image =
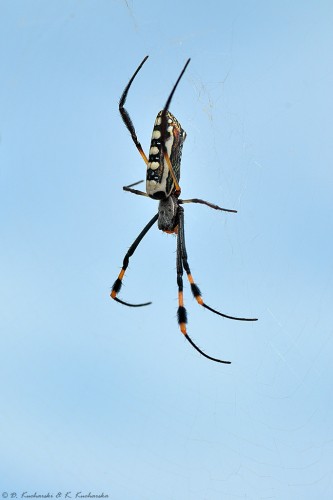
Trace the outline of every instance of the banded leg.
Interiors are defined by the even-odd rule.
[[[134,80],[141,68],[148,58],[148,56],[146,56],[141,63],[131,78],[126,87],[120,99],[119,106],[119,110],[124,123],[131,135],[133,141],[143,159],[147,166],[148,160],[138,139],[136,133],[133,123],[127,111],[124,107],[126,100],[128,92]]]
[[[144,228],[135,240],[128,250],[123,260],[123,265],[118,277],[114,283],[110,294],[111,298],[120,303],[132,307],[138,307],[145,306],[151,304],[151,302],[137,304],[133,304],[125,302],[116,297],[121,288],[123,278],[129,263],[129,259],[134,253],[139,244],[144,237],[152,226],[154,225],[158,218],[158,214],[156,214],[151,220]]]
[[[199,305],[200,305],[214,313],[223,317],[234,320],[243,321],[257,321],[257,318],[243,318],[231,316],[220,312],[212,308],[204,303],[200,290],[196,283],[195,283],[191,273],[187,258],[187,254],[185,242],[184,221],[184,211],[183,207],[179,206],[179,215],[178,236],[180,243],[180,247],[182,262],[184,268],[187,274],[188,279],[190,283],[192,293]]]
[[[237,213],[237,210],[223,208],[219,206],[203,200],[195,198],[191,199],[187,199],[187,200],[180,199],[177,201],[181,204],[190,203],[196,203],[205,205],[216,210],[219,210],[227,212]]]
[[[178,296],[178,302],[179,304],[177,316],[178,316],[178,321],[181,331],[190,344],[201,354],[208,359],[217,362],[226,364],[230,364],[230,361],[226,361],[211,357],[202,351],[192,340],[188,335],[186,328],[187,318],[187,314],[186,310],[184,306],[183,295],[183,267],[181,245],[180,236],[178,231],[177,242],[177,274]]]

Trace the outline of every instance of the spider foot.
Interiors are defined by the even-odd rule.
[[[110,294],[110,297],[115,300],[115,301],[127,306],[132,307],[139,307],[146,306],[151,304],[151,302],[136,304],[126,303],[128,302],[123,301],[116,296],[119,292],[122,286],[123,269],[120,274],[121,278],[118,277],[114,283],[112,290]]]
[[[193,279],[191,275],[189,275],[189,279],[193,296],[194,296],[198,303],[200,305],[214,313],[228,319],[240,321],[256,321],[259,319],[255,318],[252,318],[236,317],[222,313],[205,304],[202,298],[201,293],[199,288],[193,281]]]
[[[112,292],[111,295],[111,299],[112,297],[115,301],[127,306],[132,307],[139,307],[146,306],[152,304],[152,302],[142,303],[138,304],[134,304],[123,301],[115,296],[112,295]]]
[[[202,355],[206,358],[215,362],[226,364],[231,364],[231,362],[229,361],[221,360],[217,358],[212,357],[204,353],[192,340],[186,333],[185,336],[185,337],[194,348]]]

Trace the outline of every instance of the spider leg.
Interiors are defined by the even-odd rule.
[[[120,303],[132,307],[138,307],[145,306],[151,304],[151,302],[137,304],[133,304],[125,302],[116,297],[121,288],[123,278],[129,263],[129,259],[134,253],[139,244],[144,237],[152,226],[154,225],[158,218],[158,214],[156,214],[144,228],[132,244],[128,250],[123,260],[122,268],[117,278],[112,287],[111,294],[110,293],[111,298]]]
[[[129,192],[133,193],[134,194],[148,197],[147,193],[139,190],[133,189],[131,188],[134,186],[141,183],[145,181],[141,180],[140,181],[133,183],[127,186],[123,186],[123,190]]]
[[[168,154],[167,149],[165,144],[167,135],[167,112],[171,103],[173,96],[180,81],[187,67],[190,62],[190,59],[188,59],[174,86],[170,94],[162,111],[161,120],[161,134],[164,159],[167,164],[168,168],[172,177],[176,192],[180,193],[181,190],[177,179],[172,166],[170,158]]]
[[[177,201],[181,204],[190,203],[195,203],[202,204],[208,206],[213,209],[228,212],[237,213],[237,210],[223,208],[219,206],[203,200],[202,199],[194,198],[193,199],[189,199],[185,200],[180,199]]]
[[[226,364],[230,364],[232,362],[218,359],[210,356],[203,352],[192,340],[187,333],[186,327],[187,319],[187,314],[186,310],[184,306],[183,295],[183,268],[181,244],[180,237],[178,231],[177,242],[177,274],[178,296],[178,301],[179,305],[177,314],[179,326],[181,331],[190,344],[201,354],[208,359],[217,362]]]
[[[163,150],[164,160],[165,160],[167,164],[172,177],[175,188],[176,193],[180,194],[181,190],[177,179],[172,166],[171,161],[165,146],[165,142],[164,139],[162,143],[163,145]]]
[[[129,131],[131,135],[133,141],[143,159],[147,166],[148,160],[139,141],[138,140],[134,126],[129,114],[124,107],[127,97],[128,92],[134,80],[141,68],[148,58],[147,55],[140,64],[128,83],[120,99],[119,106],[119,111],[125,125]]]
[[[166,111],[168,111],[170,105],[174,94],[177,87],[191,59],[189,58],[186,63],[171,92],[167,100],[163,110],[164,116],[165,119],[165,115]],[[164,132],[166,132],[166,121],[164,124],[165,127]],[[163,125],[162,127],[162,131],[163,131]],[[163,137],[163,133],[162,132],[162,137]],[[163,120],[162,118],[162,122],[163,124]]]
[[[183,266],[187,274],[188,279],[190,283],[192,293],[199,305],[200,305],[216,314],[229,319],[243,321],[257,321],[257,318],[243,318],[231,316],[220,312],[212,308],[204,303],[200,290],[196,283],[195,283],[191,273],[187,258],[187,254],[185,242],[184,221],[184,209],[179,206],[179,215],[178,236],[180,243],[180,247],[181,255]]]

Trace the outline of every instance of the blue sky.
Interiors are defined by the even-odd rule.
[[[331,2],[206,1],[199,6],[191,2],[83,1],[1,1],[0,185],[1,221],[0,261],[1,335],[0,490],[9,493],[104,493],[118,500],[191,499],[330,499],[333,495],[332,321],[333,279],[332,248],[332,128],[333,102],[332,35],[333,7]],[[148,151],[153,123],[188,56],[192,60],[170,107],[188,134],[184,145],[181,177],[182,197],[198,197],[238,210],[238,215],[219,213],[202,206],[185,205],[186,235],[190,266],[208,304],[228,314],[259,317],[258,323],[246,324],[223,319],[197,306],[186,283],[189,334],[206,353],[232,361],[231,366],[214,364],[200,356],[183,338],[177,327],[176,240],[153,227],[132,258],[121,295],[125,301],[154,301],[150,307],[132,310],[110,301],[109,294],[126,250],[157,209],[155,201],[122,192],[122,186],[144,178],[145,166],[120,118],[117,105],[122,91],[141,59],[150,54],[131,91],[127,105],[143,147]]]

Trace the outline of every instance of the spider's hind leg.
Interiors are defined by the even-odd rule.
[[[147,166],[148,160],[138,139],[136,133],[135,128],[129,114],[125,108],[126,99],[130,88],[136,76],[148,58],[147,55],[140,64],[134,73],[124,90],[121,96],[119,103],[119,111],[126,127],[130,133],[133,141],[136,147],[144,161]]]

